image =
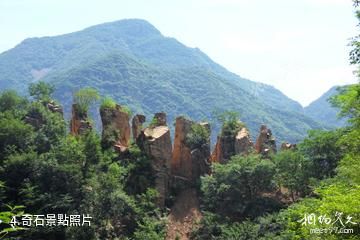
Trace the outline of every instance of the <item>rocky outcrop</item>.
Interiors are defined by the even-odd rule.
[[[79,110],[79,108],[77,104],[73,104],[72,107],[72,116],[70,122],[70,130],[71,134],[75,136],[80,135],[86,132],[87,131],[92,129],[92,126],[88,119],[87,113],[84,113]]]
[[[130,138],[130,131],[129,116],[127,112],[123,111],[121,106],[117,104],[114,108],[100,108],[100,114],[103,128],[102,133],[102,140],[103,146],[108,147],[114,146],[117,151],[121,152],[125,152],[129,146]]]
[[[44,114],[44,112],[40,111],[38,108],[34,107],[35,108],[31,108],[24,118],[24,121],[29,124],[33,126],[35,129],[36,130],[40,129],[46,122]],[[63,116],[63,110],[61,106],[56,104],[55,102],[51,100],[51,101],[42,102],[38,102],[40,103],[47,109],[51,112],[53,113],[57,113]],[[45,114],[47,114],[46,111]]]
[[[272,133],[270,129],[269,129],[264,125],[262,125],[260,129],[260,132],[256,142],[255,147],[256,152],[265,156],[267,156],[271,153],[276,153],[277,149],[276,148],[276,144],[275,139],[272,135]]]
[[[133,139],[136,140],[140,134],[143,127],[143,123],[145,123],[146,119],[146,117],[144,115],[138,114],[134,116],[132,120],[132,131]]]
[[[203,127],[210,132],[210,127],[208,123],[196,123],[183,117],[177,117],[175,125],[175,132],[174,145],[171,164],[171,174],[177,179],[181,179],[186,181],[190,185],[194,185],[201,175],[209,173],[210,169],[210,165],[209,161],[210,155],[210,136],[206,139],[202,140],[205,141],[199,145],[193,146],[187,142],[187,137],[190,133],[193,125],[196,124],[201,127]]]
[[[286,150],[294,150],[298,147],[297,146],[296,144],[292,144],[287,142],[283,142],[281,145],[281,151]]]
[[[218,136],[216,145],[212,154],[211,157],[212,162],[226,163],[232,156],[240,154],[241,155],[246,155],[250,153],[253,147],[253,144],[250,138],[250,137],[249,133],[247,129],[243,127],[240,131],[239,130],[235,136],[227,135],[222,135]]]
[[[141,131],[137,141],[139,146],[144,153],[151,159],[151,164],[152,168],[155,178],[155,188],[158,192],[159,196],[157,200],[157,205],[162,208],[165,204],[165,200],[168,195],[169,189],[169,183],[170,165],[172,154],[172,148],[169,128],[166,126],[151,126]],[[166,116],[165,118],[165,124],[166,122]]]
[[[247,129],[243,127],[238,133],[236,137],[235,138],[235,154],[246,155],[247,155],[252,151],[253,147],[253,143],[251,140],[249,132]]]
[[[49,102],[44,103],[44,104],[48,110],[49,108],[49,110],[54,113],[58,113],[62,115],[63,115],[63,108],[59,105],[55,103],[56,102],[52,100]]]

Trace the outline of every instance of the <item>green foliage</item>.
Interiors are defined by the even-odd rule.
[[[339,161],[342,157],[344,153],[344,146],[336,143],[344,133],[344,130],[339,129],[332,131],[310,131],[308,137],[304,139],[302,143],[299,146],[300,150],[306,158],[310,159],[313,164],[314,169],[316,169],[314,177],[321,179],[334,176],[335,174],[335,169]]]
[[[187,135],[185,140],[187,145],[192,149],[199,148],[203,146],[205,144],[209,144],[210,134],[209,129],[204,126],[200,124],[195,123],[191,125],[191,129],[190,131]]]
[[[28,89],[30,96],[32,96],[35,100],[39,101],[43,101],[46,102],[50,100],[55,89],[54,85],[47,83],[43,81],[40,81],[36,83],[30,83],[29,85],[29,89]]]
[[[222,135],[235,136],[239,130],[241,130],[242,127],[246,127],[245,126],[239,119],[239,113],[235,112],[236,111],[232,111],[216,112],[216,110],[213,114],[218,121],[222,124],[222,130],[221,128]]]
[[[149,240],[153,240],[164,239],[166,234],[164,230],[165,228],[165,222],[160,220],[156,220],[153,218],[146,217],[140,221],[138,229],[134,232],[134,239],[139,240],[147,239]]]
[[[359,126],[360,126],[360,84],[354,84],[342,88],[341,92],[337,95],[332,98],[332,100],[333,104],[341,109],[341,110],[339,114],[340,117],[348,117],[348,121],[352,124]]]
[[[0,228],[0,239],[3,239],[9,234],[23,230],[23,228],[18,226],[12,227],[9,224],[14,216],[17,217],[19,217],[23,215],[24,213],[23,208],[24,210],[24,206],[14,206],[14,207],[7,205],[8,210],[6,211],[0,211],[0,218],[2,225]],[[6,223],[7,227],[3,227]]]
[[[0,164],[2,159],[9,154],[15,151],[24,151],[30,149],[30,147],[34,142],[34,135],[33,128],[29,125],[18,119],[8,115],[0,118]]]
[[[66,124],[61,114],[52,112],[40,102],[32,102],[29,107],[26,114],[26,117],[34,119],[34,125],[36,132],[34,135],[34,140],[36,147],[37,152],[44,152],[48,151],[55,146],[59,144],[60,140],[66,135]]]
[[[276,167],[276,173],[275,178],[279,186],[287,187],[290,192],[290,196],[294,202],[297,196],[304,196],[310,193],[310,189],[309,188],[312,176],[314,175],[314,167],[311,161],[303,156],[300,152],[291,150],[286,150],[279,153],[274,156],[274,160]]]
[[[5,113],[3,112],[9,111],[13,114],[21,109],[22,109],[26,108],[27,102],[27,100],[18,95],[16,91],[11,90],[7,90],[7,91],[2,92],[0,96],[0,112]]]
[[[103,98],[101,102],[100,108],[103,109],[114,109],[116,106],[116,102],[109,96],[107,96]]]
[[[88,112],[90,105],[94,104],[96,102],[100,99],[100,97],[97,90],[94,89],[89,87],[88,87],[81,89],[74,94],[73,98],[74,104],[75,102],[78,106],[78,109],[80,113],[80,114],[84,114]]]
[[[132,112],[130,108],[127,106],[121,106],[121,111],[127,113],[130,119],[131,115],[132,117]]]
[[[280,205],[261,195],[261,193],[272,190],[274,186],[273,183],[273,176],[275,172],[274,165],[271,161],[261,159],[259,155],[251,155],[246,157],[240,156],[235,156],[226,164],[214,164],[212,175],[208,176],[202,177],[201,182],[201,190],[203,194],[203,199],[206,209],[237,219],[243,219],[248,217],[252,218],[277,209]]]

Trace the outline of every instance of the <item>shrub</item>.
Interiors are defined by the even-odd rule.
[[[192,124],[191,129],[191,130],[187,135],[185,140],[187,145],[191,148],[193,149],[198,148],[208,143],[208,140],[210,136],[210,132],[209,131],[205,126],[198,124],[194,123],[196,124]]]
[[[116,102],[111,97],[107,96],[103,98],[101,104],[100,108],[103,109],[114,109],[116,106]]]
[[[90,105],[94,104],[95,102],[99,100],[100,97],[97,91],[98,90],[88,87],[86,88],[80,89],[79,91],[75,93],[73,97],[74,101],[78,106],[78,111],[79,109],[80,114],[85,114],[89,109]]]

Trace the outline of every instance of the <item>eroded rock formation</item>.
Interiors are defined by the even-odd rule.
[[[138,138],[138,144],[141,149],[151,160],[151,164],[155,177],[155,189],[159,192],[159,196],[157,202],[158,206],[162,208],[165,204],[165,200],[168,195],[169,187],[169,183],[170,165],[172,154],[172,148],[169,128],[166,126],[151,126],[143,130],[142,130]],[[166,124],[166,114],[164,117]]]
[[[237,134],[237,135],[235,138],[235,154],[237,154],[246,155],[250,153],[253,148],[253,143],[251,140],[249,132],[246,128],[243,127]]]
[[[193,125],[195,124],[201,127],[204,127],[210,133],[210,127],[208,123],[196,123],[183,117],[179,117],[176,119],[175,130],[174,147],[172,156],[171,167],[171,173],[175,178],[175,182],[177,178],[184,180],[191,185],[195,184],[202,174],[203,175],[210,172],[210,165],[209,161],[210,155],[210,135],[199,145],[193,146],[187,141],[187,137],[190,133]]]
[[[80,135],[93,128],[89,120],[88,119],[87,113],[84,113],[80,111],[78,106],[77,104],[73,104],[72,107],[72,116],[70,122],[70,130],[71,134],[76,136],[79,135]]]
[[[256,142],[255,147],[256,152],[265,156],[266,156],[271,153],[276,153],[276,144],[275,139],[272,135],[272,133],[270,129],[269,129],[264,125],[263,124],[260,128],[260,132]]]
[[[246,155],[250,153],[253,147],[253,144],[250,138],[250,137],[249,133],[247,129],[243,127],[240,131],[239,130],[235,136],[227,135],[222,135],[218,136],[216,145],[212,154],[211,157],[212,162],[226,163],[232,156],[239,154]]]
[[[117,104],[115,108],[100,108],[100,114],[103,128],[102,135],[102,141],[103,145],[108,147],[113,146],[120,152],[125,152],[129,146],[130,138],[130,131],[129,116],[126,112],[122,110],[121,106]]]
[[[145,123],[146,119],[146,117],[144,115],[138,114],[134,116],[132,120],[132,131],[133,139],[136,140],[140,134],[143,127],[143,123]]]

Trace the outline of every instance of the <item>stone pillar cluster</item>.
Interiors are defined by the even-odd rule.
[[[184,117],[177,117],[175,124],[175,134],[173,146],[171,142],[170,130],[167,124],[166,114],[162,112],[155,114],[150,124],[145,128],[143,125],[146,120],[145,116],[138,114],[133,117],[130,127],[130,116],[117,104],[115,108],[101,109],[100,112],[103,128],[102,135],[102,142],[109,147],[113,147],[120,153],[126,152],[130,144],[131,130],[134,142],[138,145],[140,149],[151,161],[151,170],[155,178],[155,188],[159,194],[157,201],[157,205],[161,208],[165,206],[165,200],[169,195],[170,187],[180,183],[186,188],[194,188],[202,175],[210,174],[211,162],[226,163],[233,155],[247,155],[253,152],[267,156],[271,153],[276,153],[276,146],[275,139],[272,135],[271,130],[264,125],[261,126],[255,146],[251,140],[249,132],[244,126],[234,135],[222,135],[218,136],[216,144],[212,154],[210,150],[210,126],[207,122],[199,123],[195,122]],[[71,133],[74,135],[79,135],[92,128],[86,113],[79,113],[76,103],[72,106]],[[202,139],[195,138],[196,144],[190,142],[189,139],[194,128],[205,130],[209,133]],[[295,148],[297,146],[285,142],[281,147],[283,150]]]

